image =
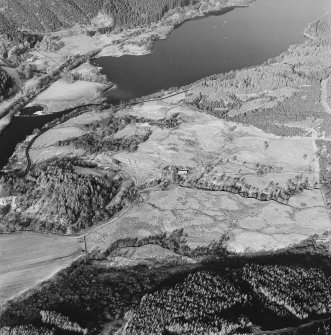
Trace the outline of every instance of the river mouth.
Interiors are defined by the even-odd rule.
[[[321,0],[317,2],[312,0],[258,0],[249,7],[239,8],[200,19],[186,22],[173,32],[167,39],[156,42],[153,51],[149,54],[141,56],[126,55],[119,57],[102,57],[94,60],[94,65],[102,68],[101,72],[112,82],[116,83],[117,87],[111,90],[108,95],[109,101],[123,101],[154,93],[163,89],[187,85],[202,78],[215,74],[227,72],[261,64],[269,59],[277,56],[286,50],[291,45],[303,42],[305,38],[303,32],[306,26],[331,9],[330,0]]]

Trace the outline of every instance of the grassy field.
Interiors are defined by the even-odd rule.
[[[33,145],[30,151],[31,158],[34,163],[38,162],[42,162],[57,155],[61,155],[70,154],[74,155],[83,153],[78,151],[72,147],[58,147],[57,144],[60,140],[64,140],[85,134],[87,132],[84,129],[83,125],[93,122],[100,121],[105,118],[109,117],[109,112],[87,112],[75,118],[69,120],[59,125],[38,137],[38,138]]]
[[[171,188],[166,191],[154,190],[142,195],[143,202],[138,204],[128,211],[115,222],[98,229],[96,233],[92,233],[87,237],[90,245],[108,245],[116,239],[127,237],[143,237],[160,233],[165,231],[169,232],[182,227],[187,235],[188,242],[191,247],[207,245],[222,238],[223,234],[227,234],[230,239],[227,244],[229,250],[239,252],[249,251],[276,250],[297,243],[314,234],[321,234],[329,230],[329,219],[319,192],[305,192],[300,196],[294,198],[288,206],[272,202],[263,202],[253,199],[246,199],[228,193],[186,189],[182,188]]]
[[[73,83],[68,83],[63,80],[59,80],[52,85],[35,99],[30,103],[33,105],[42,105],[46,107],[45,113],[53,113],[78,106],[79,106],[97,101],[102,97],[102,90],[106,88],[106,85],[98,83],[89,82],[83,81],[77,81]]]
[[[0,296],[0,304],[12,297],[26,290],[51,277],[61,269],[67,267],[76,258],[81,254],[81,247],[78,239],[67,237],[60,237],[42,234],[26,233],[16,233],[18,234],[0,235],[0,281],[1,285]]]
[[[92,121],[102,117],[97,114],[81,116],[47,132],[40,138],[43,148],[34,147],[32,152],[42,160],[66,154],[66,150],[72,150],[72,154],[78,155],[95,163],[102,169],[113,168],[116,160],[116,165],[142,188],[139,198],[132,207],[116,220],[90,234],[88,239],[91,246],[101,245],[105,246],[119,238],[151,235],[184,227],[191,246],[205,245],[227,234],[230,238],[228,245],[229,249],[241,252],[249,250],[254,251],[282,248],[298,242],[314,234],[322,234],[329,229],[330,222],[319,188],[319,173],[318,150],[312,137],[284,137],[266,133],[252,126],[246,126],[227,121],[184,107],[172,105],[164,102],[150,102],[121,110],[115,114],[115,118],[122,119],[130,117],[136,118],[135,122],[130,122],[113,135],[124,140],[143,128],[148,127],[152,130],[151,136],[133,151],[124,150],[117,152],[102,151],[95,154],[90,154],[82,148],[78,150],[70,146],[59,147],[54,140],[61,138],[66,128],[86,129],[82,124],[86,123],[95,133],[103,123]],[[180,123],[174,128],[158,127],[155,123],[176,115]],[[184,167],[189,170],[186,179],[178,181],[178,177],[175,172],[171,172],[173,167]],[[161,185],[150,188],[147,185],[157,185],[161,181]]]

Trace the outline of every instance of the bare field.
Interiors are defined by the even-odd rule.
[[[0,296],[0,304],[12,297],[34,286],[38,283],[47,279],[52,276],[56,272],[72,263],[72,261],[80,255],[81,249],[78,240],[74,238],[32,233],[15,233],[17,234],[0,235],[0,281],[1,285]]]
[[[61,111],[66,109],[75,107],[90,103],[101,98],[102,94],[101,95],[102,90],[106,88],[106,85],[98,83],[93,82],[81,81],[77,81],[73,83],[68,83],[62,79],[57,81],[53,84],[46,90],[37,96],[31,103],[31,105],[42,105],[46,107],[46,113],[53,113]]]

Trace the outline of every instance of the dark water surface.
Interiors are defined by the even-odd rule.
[[[44,109],[44,107],[39,105],[33,105],[35,106],[27,107],[23,108],[20,113],[21,117],[23,114],[23,116],[32,115],[37,112],[43,111]]]
[[[65,113],[60,112],[55,114],[40,116],[34,116],[26,117],[22,116],[14,117],[11,123],[0,135],[0,168],[4,166],[12,155],[18,143],[22,142],[27,136],[32,134],[33,130],[37,128],[41,128],[47,123],[55,119],[64,115]]]
[[[188,21],[177,29],[165,40],[157,42],[151,54],[140,56],[104,57],[95,60],[95,64],[103,68],[102,73],[106,74],[109,80],[117,84],[119,88],[111,91],[111,97],[124,100],[149,94],[164,89],[186,85],[209,75],[260,64],[270,58],[278,55],[287,49],[289,45],[300,43],[304,40],[303,31],[307,25],[331,9],[331,0],[258,0],[247,8],[237,8],[223,15],[209,17],[197,20]]]
[[[309,23],[331,10],[331,0],[258,0],[249,8],[237,8],[223,15],[211,16],[202,19],[189,21],[180,26],[165,40],[157,42],[152,53],[142,56],[103,57],[95,60],[96,65],[101,66],[110,81],[118,84],[118,89],[112,90],[108,99],[113,102],[143,96],[159,90],[188,84],[209,75],[259,64],[270,58],[278,55],[285,50],[292,44],[299,43],[304,40],[303,30]],[[15,117],[13,121],[0,136],[0,168],[5,165],[17,145],[36,128],[40,128],[46,123],[64,114],[58,113],[53,115],[26,117]],[[24,114],[31,114],[35,108],[23,110]]]

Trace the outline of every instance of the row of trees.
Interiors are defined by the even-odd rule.
[[[213,242],[208,245],[192,248],[187,244],[186,235],[183,228],[174,230],[170,233],[166,233],[166,232],[154,235],[147,236],[141,239],[135,238],[126,238],[117,240],[108,247],[104,253],[104,256],[108,257],[117,249],[133,247],[137,248],[148,245],[156,245],[174,252],[175,254],[185,256],[196,259],[205,260],[216,259],[214,258],[220,259],[224,258],[228,253],[226,249],[226,243],[229,237],[225,233],[220,240]]]
[[[78,333],[85,335],[87,335],[89,331],[85,328],[80,327],[80,325],[76,322],[71,321],[70,318],[59,313],[53,311],[49,311],[41,310],[40,313],[42,321],[45,324],[52,325],[57,327],[63,330]]]
[[[184,187],[193,187],[215,191],[226,191],[234,194],[238,194],[244,197],[251,198],[255,198],[262,201],[267,201],[274,200],[278,202],[288,202],[291,197],[305,190],[315,186],[310,183],[308,178],[303,176],[302,174],[296,176],[292,179],[289,179],[285,186],[280,186],[278,183],[270,182],[267,188],[260,188],[252,185],[247,182],[245,177],[235,177],[224,173],[220,175],[206,172],[201,176],[180,175],[177,167],[172,167],[173,173],[170,174],[170,178],[177,184]],[[260,175],[268,171],[268,167],[262,166],[257,169],[257,174]],[[169,174],[165,174],[166,178],[169,178]]]

